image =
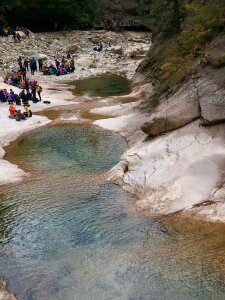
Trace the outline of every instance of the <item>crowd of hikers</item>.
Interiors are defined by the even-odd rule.
[[[34,103],[38,103],[36,102],[42,101],[41,95],[42,91],[42,87],[34,80],[29,81],[29,79],[23,80],[18,84],[18,77],[11,76],[8,80],[5,76],[4,82],[7,84],[13,85],[22,89],[18,96],[16,93],[15,95],[11,88],[9,93],[7,90],[0,90],[0,102],[11,102],[16,102],[17,105],[21,105],[21,100],[23,104],[25,104],[31,100]],[[15,78],[17,84],[13,84],[12,78]],[[38,94],[38,99],[37,97]]]
[[[17,62],[18,62],[19,70],[17,71],[17,75],[12,78],[8,79],[9,83],[21,87],[20,85],[22,84],[22,80],[25,81],[27,76],[27,73],[30,69],[30,71],[33,76],[35,72],[38,71],[43,73],[43,75],[54,75],[59,76],[67,74],[72,73],[75,71],[75,63],[73,58],[71,58],[70,54],[67,54],[67,57],[63,56],[61,61],[57,60],[56,58],[55,63],[55,64],[52,63],[48,65],[46,61],[42,59],[40,59],[36,60],[34,57],[30,59],[26,58],[22,59],[20,55]]]
[[[9,92],[8,93],[7,89],[0,89],[0,102],[8,102],[9,104],[9,118],[14,119],[16,119],[18,121],[22,120],[26,120],[28,118],[32,117],[32,112],[30,108],[29,99],[28,95],[23,92],[25,91],[21,91],[19,94],[19,95],[15,93],[14,92],[11,88]],[[15,109],[17,108],[13,105],[21,106],[23,104],[24,111],[23,111],[20,109]]]
[[[75,72],[75,63],[73,57],[72,59],[69,53],[68,53],[66,57],[64,56],[63,56],[61,61],[60,61],[56,59],[55,62],[55,66],[52,62],[49,66],[46,62],[39,62],[39,71],[43,71],[43,75],[53,75],[60,76]]]
[[[30,34],[30,32],[27,28],[21,27],[16,27],[15,29],[11,27],[3,27],[2,32],[5,35],[3,36],[9,37],[7,36],[12,35],[14,40],[14,42],[21,42],[21,36],[20,32],[23,32],[25,36],[29,38]]]
[[[21,111],[21,109],[16,109],[16,107],[12,104],[10,104],[9,107],[9,118],[14,119],[16,119],[16,121],[25,120],[28,118],[32,117],[32,112],[30,108],[30,106],[31,105],[27,104],[23,106],[24,107],[24,111]]]
[[[20,88],[22,90],[18,94],[13,91],[13,89],[8,90],[6,89],[0,89],[0,103],[7,103],[8,101],[9,107],[9,118],[15,119],[18,121],[22,120],[26,120],[27,118],[32,117],[32,113],[29,102],[38,103],[36,102],[42,101],[41,95],[42,91],[42,88],[39,83],[35,80],[29,80],[26,74],[30,67],[32,74],[33,62],[31,58],[30,62],[28,59],[21,60],[23,59],[19,56],[18,61],[19,68],[15,74],[8,76],[7,74],[4,79],[4,83]],[[15,105],[19,106],[23,105],[24,111],[20,109],[16,109]]]
[[[0,101],[1,103],[8,102],[9,106],[9,116],[10,118],[14,118],[18,121],[23,120],[32,116],[32,111],[30,110],[30,106],[29,101],[31,101],[34,103],[41,101],[41,94],[42,88],[37,82],[33,80],[29,82],[30,81],[26,80],[26,85],[25,89],[22,89],[19,94],[16,94],[11,88],[9,91],[6,89],[0,89]],[[14,105],[21,106],[22,104],[25,110],[23,113],[21,109],[17,110],[16,109]],[[38,95],[39,99],[37,99],[36,95]]]

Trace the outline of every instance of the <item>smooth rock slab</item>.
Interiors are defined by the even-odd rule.
[[[39,59],[43,60],[47,60],[48,58],[49,57],[45,54],[36,52],[37,51],[32,51],[32,50],[30,51],[24,51],[24,56],[31,58],[33,57],[38,60]]]
[[[81,66],[84,67],[92,67],[94,64],[94,59],[93,57],[85,56],[83,57],[81,57],[77,59],[76,63]]]
[[[218,125],[218,127],[199,127],[199,122],[196,121],[186,126],[150,141],[146,140],[140,140],[123,155],[120,163],[111,170],[110,175],[110,179],[119,184],[128,191],[138,196],[139,200],[136,204],[137,210],[146,211],[152,214],[168,214],[184,210],[190,210],[196,205],[203,203],[212,198],[212,196],[225,179],[225,146],[224,148],[225,134],[224,125]],[[224,201],[224,197],[219,200]]]
[[[179,128],[187,124],[200,117],[200,112],[198,100],[197,92],[195,88],[188,85],[184,88],[183,88],[160,105],[159,105],[154,113],[152,113],[148,121],[141,127],[142,131],[151,136],[156,136],[162,133],[165,133]]]

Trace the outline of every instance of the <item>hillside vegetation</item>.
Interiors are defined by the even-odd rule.
[[[146,58],[139,68],[138,72],[144,74],[143,78],[154,83],[157,87],[156,91],[151,102],[157,104],[161,98],[174,92],[174,90],[192,74],[195,74],[197,70],[203,66],[208,64],[208,57],[211,50],[216,39],[223,35],[225,24],[225,2],[218,0],[195,0],[191,1],[180,1],[179,15],[180,25],[180,29],[178,33],[174,28],[173,14],[168,14],[169,10],[163,9],[161,5],[156,5],[152,13],[150,20],[153,24],[158,25],[154,27],[155,40]],[[217,65],[217,69],[225,64],[225,59],[221,58]],[[159,15],[156,13],[158,8],[161,12]],[[159,20],[166,20],[166,22],[162,22]],[[169,16],[173,18],[170,20]]]

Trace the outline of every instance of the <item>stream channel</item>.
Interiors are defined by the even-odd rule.
[[[0,273],[8,282],[10,291],[16,294],[19,300],[87,300],[124,299],[131,300],[152,299],[156,300],[197,299],[225,299],[225,272],[224,268],[225,256],[225,229],[224,225],[188,220],[175,215],[168,217],[146,217],[139,214],[133,209],[135,199],[120,188],[105,181],[107,171],[115,165],[126,148],[126,141],[117,134],[90,125],[59,124],[47,126],[25,134],[7,148],[6,160],[17,164],[31,175],[19,183],[3,186],[0,191]]]

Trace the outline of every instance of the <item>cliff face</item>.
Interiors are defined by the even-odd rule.
[[[121,185],[127,190],[137,195],[139,199],[136,204],[137,209],[152,214],[167,214],[181,211],[196,217],[206,218],[213,221],[225,221],[225,78],[225,58],[224,54],[225,44],[225,36],[219,36],[208,48],[207,52],[204,56],[194,61],[192,72],[185,79],[157,95],[159,85],[155,79],[157,70],[154,54],[154,46],[149,52],[146,58],[139,67],[133,82],[134,91],[138,91],[143,98],[142,102],[136,106],[136,109],[121,121],[121,116],[110,121],[110,126],[105,122],[104,127],[109,129],[113,122],[117,125],[117,131],[121,133],[129,140],[130,148],[124,155],[121,161],[110,173],[110,179]]]

